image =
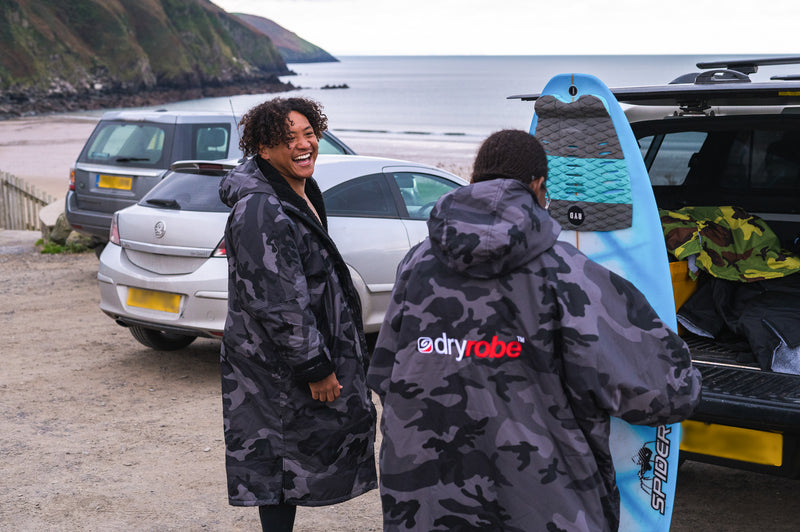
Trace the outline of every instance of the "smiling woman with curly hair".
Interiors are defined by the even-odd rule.
[[[222,340],[221,366],[229,503],[238,506],[258,506],[263,529],[275,532],[292,530],[297,505],[312,506],[335,504],[352,498],[377,487],[373,446],[376,415],[365,380],[368,351],[363,332],[360,304],[348,268],[327,232],[327,222],[321,190],[313,177],[321,137],[328,124],[319,104],[302,98],[276,98],[254,107],[242,118],[243,133],[240,145],[248,158],[225,176],[220,185],[220,199],[232,208],[225,231],[229,275],[228,290],[228,314]]]
[[[322,137],[323,132],[327,130],[327,117],[322,111],[320,104],[312,100],[303,98],[276,98],[258,105],[249,110],[241,119],[240,124],[244,129],[239,145],[245,156],[251,156],[257,154],[262,146],[270,148],[282,143],[287,143],[290,136],[291,123],[287,119],[288,115],[293,111],[303,115],[308,121],[317,139]]]

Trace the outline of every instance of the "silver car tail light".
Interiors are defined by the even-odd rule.
[[[109,233],[109,241],[114,244],[120,245],[120,240],[118,222],[118,214],[115,213],[112,217]]]
[[[227,253],[225,241],[225,238],[223,237],[213,252],[211,257],[227,257]]]

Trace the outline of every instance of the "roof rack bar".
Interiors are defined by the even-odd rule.
[[[800,64],[800,56],[787,56],[785,57],[770,57],[746,59],[712,61],[708,62],[697,62],[697,67],[701,69],[720,68],[735,70],[747,74],[758,72],[758,66],[766,66],[792,64]]]

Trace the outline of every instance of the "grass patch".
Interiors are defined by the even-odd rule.
[[[89,252],[91,249],[85,245],[79,242],[67,242],[64,246],[51,241],[46,242],[42,239],[40,239],[34,244],[38,247],[41,247],[41,254],[73,254]]]

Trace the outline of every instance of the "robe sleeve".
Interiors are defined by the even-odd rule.
[[[334,369],[312,310],[308,285],[298,247],[296,226],[281,209],[276,197],[265,194],[252,194],[235,205],[229,219],[226,242],[230,253],[235,254],[234,282],[232,287],[242,308],[250,318],[258,321],[260,326],[276,349],[276,354],[284,359],[298,380],[304,382],[316,382],[330,375]]]
[[[642,294],[628,281],[578,254],[574,270],[579,273],[580,279],[573,283],[566,281],[557,290],[561,317],[560,340],[564,362],[565,384],[577,416],[590,416],[599,410],[633,424],[653,426],[678,422],[690,416],[700,400],[701,380],[699,371],[692,366],[689,349],[681,338],[664,324]]]

